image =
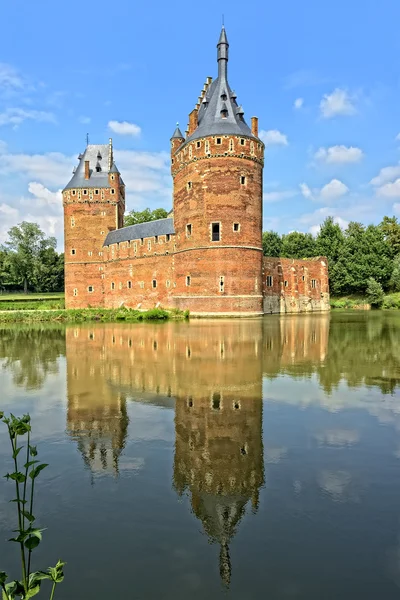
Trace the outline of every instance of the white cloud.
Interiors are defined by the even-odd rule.
[[[55,123],[56,121],[54,116],[51,112],[33,110],[29,110],[18,108],[7,108],[4,112],[0,113],[0,126],[8,125],[12,125],[15,127],[17,127],[26,120],[32,120],[40,122],[50,122]]]
[[[343,183],[337,179],[332,179],[331,181],[320,189],[316,188],[312,189],[305,183],[301,183],[299,187],[303,197],[309,200],[318,200],[326,202],[332,201],[338,199],[349,192],[349,188]]]
[[[298,110],[302,108],[304,103],[304,99],[302,98],[297,98],[294,102],[294,106],[293,104],[294,109]]]
[[[326,148],[322,147],[318,149],[314,156],[315,159],[326,164],[347,164],[360,162],[364,156],[363,152],[360,148],[354,147],[347,147],[343,145],[337,145]]]
[[[313,194],[312,191],[306,183],[301,183],[300,186],[299,185],[302,195],[307,199],[311,199],[313,198]]]
[[[288,146],[288,140],[286,135],[277,130],[270,130],[266,131],[262,129],[259,134],[260,139],[262,139],[266,146],[279,145]]]
[[[354,105],[354,98],[350,97],[347,91],[339,88],[337,88],[330,94],[325,94],[320,103],[320,110],[323,118],[332,118],[336,116],[347,116],[354,115],[357,111]]]
[[[36,154],[32,155],[28,154],[14,154],[5,152],[1,157],[0,166],[0,175],[8,176],[12,174],[20,178],[38,181],[49,187],[55,186],[62,187],[67,184],[72,175],[72,168],[76,163],[76,157],[68,157],[63,154],[59,153]]]
[[[377,196],[387,198],[400,198],[400,177],[393,182],[389,182],[377,188],[376,192]]]
[[[90,124],[91,122],[91,118],[87,116],[80,116],[79,118],[79,122],[82,124]]]
[[[146,194],[151,193],[152,195],[153,208],[167,203],[166,207],[170,207],[172,203],[172,184],[170,174],[170,158],[167,152],[146,152],[123,150],[117,150],[114,152],[116,162],[126,185],[127,193],[137,195],[139,193],[142,200],[146,200]],[[138,208],[135,206],[130,206],[129,209]],[[138,199],[134,197],[134,202]]]
[[[45,205],[54,205],[60,209],[62,205],[62,191],[61,189],[56,192],[52,192],[42,184],[37,182],[30,182],[28,186],[28,190],[35,198],[38,201]],[[32,204],[32,201],[29,202]]]
[[[335,200],[341,197],[349,192],[349,189],[344,183],[337,179],[332,179],[329,183],[322,187],[319,194],[320,198],[324,201],[328,201]]]
[[[396,166],[383,167],[380,171],[378,175],[370,181],[370,184],[374,186],[381,186],[384,184],[400,177],[400,165],[394,165]]]
[[[289,199],[297,195],[297,191],[293,190],[288,190],[286,191],[277,191],[265,192],[263,195],[263,201],[266,203],[272,203],[281,201],[287,199]]]
[[[139,136],[141,132],[141,128],[136,124],[125,121],[121,122],[117,121],[109,121],[108,126],[110,130],[117,134],[122,135]]]
[[[12,66],[4,63],[0,63],[0,89],[22,89],[24,84],[22,78]]]

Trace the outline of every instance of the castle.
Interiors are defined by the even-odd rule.
[[[225,31],[223,27],[217,46],[218,76],[215,80],[208,76],[195,107],[189,115],[189,124],[184,136],[178,126],[171,139],[171,171],[173,179],[173,209],[168,218],[127,227],[123,226],[125,207],[125,185],[114,161],[112,141],[105,145],[87,145],[72,178],[63,191],[65,247],[65,295],[67,308],[97,307],[114,308],[122,306],[141,309],[158,307],[188,309],[192,314],[253,316],[268,313],[322,311],[329,310],[329,295],[327,261],[323,258],[300,260],[264,258],[262,247],[263,186],[264,144],[259,137],[257,117],[252,117],[250,128],[245,120],[243,108],[238,104],[236,94],[229,85],[227,73],[229,45]]]

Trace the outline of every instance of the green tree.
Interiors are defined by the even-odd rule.
[[[282,256],[289,258],[310,258],[316,255],[316,245],[315,238],[309,233],[303,233],[295,231],[282,236]]]
[[[137,211],[133,210],[124,216],[124,226],[128,226],[151,221],[167,218],[168,212],[162,208],[158,208],[151,211],[148,207],[142,211]]]
[[[366,227],[360,223],[350,222],[344,234],[344,242],[337,261],[331,269],[332,292],[336,294],[347,293],[365,293],[369,278],[373,278],[384,287],[388,285],[392,270],[391,250],[380,226],[370,225]]]
[[[9,282],[9,271],[7,261],[7,255],[6,251],[1,248],[0,249],[0,291],[4,290]]]
[[[384,294],[383,289],[381,284],[374,279],[375,278],[370,277],[367,282],[366,295],[368,302],[374,307],[379,307],[382,305],[384,298]]]
[[[64,254],[58,254],[53,247],[49,247],[39,252],[38,260],[35,266],[34,273],[34,287],[36,292],[46,292],[63,291],[64,287]]]
[[[344,235],[342,230],[338,224],[334,222],[333,217],[327,217],[321,226],[320,230],[316,238],[316,251],[318,255],[327,257],[329,261],[329,265],[334,264],[338,259],[342,250],[344,242]]]
[[[399,254],[394,258],[393,263],[393,268],[389,284],[392,291],[399,292],[400,290],[400,254]]]
[[[18,285],[22,285],[26,294],[29,287],[34,289],[35,277],[42,253],[49,248],[55,249],[57,240],[53,237],[46,238],[44,233],[36,223],[30,223],[25,221],[11,228],[8,233],[9,238],[5,245],[7,252],[7,257],[6,264],[8,265],[13,282]]]
[[[381,222],[380,227],[384,235],[385,239],[391,248],[392,256],[398,255],[400,252],[400,224],[396,217],[389,217],[385,216]]]
[[[262,240],[263,252],[264,256],[277,257],[281,256],[282,248],[282,240],[280,235],[276,232],[271,230],[269,231],[263,232],[262,236]]]

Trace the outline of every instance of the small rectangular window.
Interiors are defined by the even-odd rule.
[[[88,192],[87,189],[84,189],[83,191],[83,195],[87,195]]]
[[[220,223],[212,223],[212,241],[220,241]]]
[[[245,176],[241,176],[240,179],[240,181],[241,185],[245,185],[246,183],[246,178]]]
[[[201,146],[201,141],[197,141],[196,144],[196,148],[200,148]]]
[[[99,190],[97,189],[95,189],[95,195],[98,195],[99,194]]]
[[[130,281],[128,281],[127,284],[128,289],[131,289],[132,287],[132,282]]]
[[[111,190],[111,194],[115,194],[115,189],[112,188]]]
[[[233,231],[235,232],[239,232],[240,228],[240,224],[238,223],[234,223],[233,226]]]
[[[216,137],[216,144],[219,145],[222,143],[222,139],[218,137],[217,139]]]
[[[76,190],[72,190],[72,195],[76,196],[74,195],[76,195]]]
[[[74,288],[73,292],[73,296],[77,296],[78,294],[78,289],[76,288]]]
[[[88,286],[88,292],[91,293],[94,291],[94,290],[93,286]]]
[[[103,252],[101,250],[99,253],[99,256],[103,256]]]
[[[170,280],[166,280],[166,287],[169,288],[170,286]]]
[[[142,246],[143,244],[144,246],[144,238],[141,238],[140,242]]]
[[[284,287],[288,287],[288,282],[286,279],[284,282]]]
[[[189,181],[187,183],[187,190],[193,189],[192,188],[192,183],[193,182]]]
[[[190,286],[191,284],[191,278],[190,276],[186,276],[186,286]]]
[[[191,224],[187,224],[186,227],[186,237],[191,237],[192,231],[192,226]]]
[[[245,140],[246,139],[242,138],[240,140],[240,145],[244,146],[245,144]]]
[[[111,289],[114,290],[115,288],[115,283],[113,282],[111,282]]]
[[[155,288],[157,287],[157,282],[154,278],[152,281],[152,287]]]
[[[217,392],[214,392],[212,396],[212,409],[215,410],[220,410],[221,408],[221,394]]]
[[[269,275],[266,278],[266,283],[267,287],[272,287],[273,283],[273,277]]]
[[[71,249],[71,255],[75,255],[76,254],[76,250],[75,249]]]
[[[88,251],[88,256],[92,256],[93,252],[92,251]]]
[[[170,234],[166,234],[166,242],[169,242],[171,237]]]
[[[317,283],[316,279],[313,279],[312,278],[311,283],[312,288],[316,288],[317,287]]]
[[[155,236],[155,243],[158,243],[158,236]]]

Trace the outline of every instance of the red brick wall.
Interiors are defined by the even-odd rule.
[[[70,189],[63,191],[64,219],[65,273],[65,296],[67,308],[78,308],[90,306],[104,306],[104,281],[102,277],[104,273],[104,250],[103,245],[105,238],[110,231],[122,226],[125,207],[124,188],[119,183],[119,176],[115,173],[114,178],[110,183],[115,184],[113,188],[98,189],[98,194],[94,188]],[[88,291],[89,286],[93,287],[93,292]],[[114,188],[114,195],[110,192]]]
[[[330,309],[329,296],[328,262],[325,257],[304,260],[281,258],[263,257],[263,275],[264,313],[325,311]],[[268,277],[272,277],[272,285],[268,285]]]

